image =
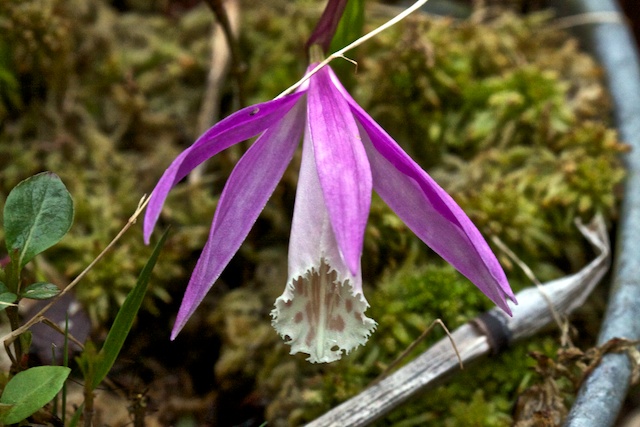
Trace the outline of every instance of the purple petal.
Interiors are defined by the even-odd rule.
[[[324,196],[325,202],[338,245],[345,263],[355,276],[359,267],[366,223],[370,207],[372,184],[370,166],[359,136],[359,131],[348,104],[331,81],[329,67],[325,67],[310,79],[308,95],[308,126],[315,153],[317,169]]]
[[[308,361],[313,363],[337,361],[344,352],[348,353],[357,346],[364,344],[375,327],[375,322],[364,315],[368,305],[362,293],[362,281],[360,270],[354,277],[342,259],[330,222],[316,168],[313,146],[307,131],[303,144],[301,164],[293,218],[289,251],[289,279],[283,295],[277,299],[272,314],[272,325],[291,347],[291,355],[300,352],[309,354]]]
[[[167,169],[152,192],[145,214],[143,229],[145,244],[149,242],[150,236],[159,217],[162,207],[169,192],[173,187],[198,165],[230,146],[255,136],[283,117],[293,106],[304,92],[298,92],[279,99],[247,107],[231,115],[219,122],[207,131],[193,144],[179,155]]]
[[[350,96],[334,75],[330,75],[334,84],[346,99],[354,115],[362,128],[362,139],[371,165],[374,189],[418,237],[470,280],[495,303],[506,312],[512,314],[506,299],[517,302],[501,266],[480,232],[453,199],[423,170],[396,143]]]
[[[470,280],[497,305],[511,315],[511,311],[506,302],[507,298],[515,302],[515,298],[508,284],[504,271],[480,232],[453,199],[425,172],[369,117],[354,109],[354,113],[364,128],[363,141],[371,163],[374,189],[418,237]]]
[[[353,274],[345,264],[339,250],[328,213],[318,175],[312,142],[309,138],[309,133],[307,128],[302,149],[302,155],[289,244],[289,284],[313,269],[318,270],[322,260],[336,272],[338,281],[343,282],[348,279],[356,293],[362,293],[362,282],[359,262],[357,273]]]
[[[187,288],[172,332],[171,339],[175,338],[241,245],[281,178],[295,151],[304,128],[304,105],[301,101],[284,117],[266,130],[243,156],[236,165],[225,186],[218,203],[208,240],[197,263]]]

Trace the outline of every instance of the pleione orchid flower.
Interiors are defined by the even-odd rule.
[[[480,232],[457,204],[350,96],[328,65],[318,70],[292,93],[273,100],[241,109],[213,126],[177,157],[164,173],[151,195],[144,220],[144,238],[147,244],[169,191],[198,165],[232,145],[259,135],[233,169],[220,196],[208,238],[188,284],[171,336],[175,338],[238,250],[276,187],[302,138],[302,154],[289,247],[288,281],[271,314],[273,326],[291,347],[291,354],[306,353],[310,362],[331,362],[366,342],[377,324],[363,314],[368,306],[362,290],[361,260],[364,236],[373,189],[420,239],[470,280],[497,305],[510,314],[507,299],[516,302],[503,270]]]

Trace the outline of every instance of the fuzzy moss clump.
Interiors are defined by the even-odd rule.
[[[0,124],[8,118],[14,116],[32,100],[52,88],[58,89],[65,84],[65,78],[58,78],[65,73],[71,56],[72,43],[70,30],[72,26],[69,15],[59,13],[64,3],[58,0],[28,1],[8,0],[0,3],[0,31],[2,35],[0,42]]]
[[[590,257],[590,249],[573,226],[573,219],[601,212],[611,224],[616,218],[617,186],[625,175],[617,157],[625,148],[607,122],[610,106],[600,79],[600,70],[565,33],[553,30],[549,14],[535,14],[524,18],[506,13],[494,18],[473,17],[465,21],[417,15],[359,48],[357,75],[348,66],[339,71],[357,99],[457,201],[486,235],[499,237],[543,280],[576,270]],[[59,174],[74,197],[77,218],[69,235],[37,261],[29,273],[62,284],[73,278],[116,233],[174,157],[197,137],[197,119],[206,89],[213,17],[203,4],[174,13],[133,0],[120,2],[122,11],[101,0],[7,0],[0,7],[0,97],[0,201],[21,180],[46,168]],[[250,235],[204,304],[213,315],[200,309],[178,339],[179,357],[167,350],[170,321],[168,311],[141,330],[130,358],[166,362],[169,356],[179,359],[175,369],[188,393],[214,394],[223,389],[215,408],[202,410],[241,417],[246,413],[262,415],[274,426],[301,425],[361,391],[438,317],[452,330],[492,305],[476,288],[426,248],[378,197],[373,197],[363,256],[365,293],[378,326],[369,343],[333,365],[308,365],[303,354],[294,356],[270,328],[268,312],[286,282],[286,250],[297,177],[295,159]],[[399,408],[378,425],[413,426],[509,425],[516,396],[530,383],[531,350],[550,356],[555,354],[557,338],[548,336],[531,340],[465,371],[450,383]],[[315,0],[258,2],[244,2],[241,47],[247,67],[243,76],[249,102],[269,100],[297,80],[305,70],[304,43],[322,9]],[[167,300],[179,301],[208,232],[218,197],[234,161],[222,155],[210,160],[200,179],[179,184],[167,200],[159,224],[175,226],[156,268],[143,315],[158,314]],[[139,228],[135,228],[77,289],[78,298],[88,309],[98,330],[106,323],[133,284],[151,250],[143,245]],[[162,391],[162,402],[176,394],[164,367],[155,371],[150,393]],[[223,86],[220,110],[223,116],[236,109],[231,83]],[[502,257],[514,289],[528,284],[507,258]],[[409,359],[444,336],[437,326]],[[220,345],[213,354],[205,352],[209,338]],[[221,299],[222,291],[237,287]],[[233,425],[247,421],[233,418]]]
[[[4,122],[0,134],[0,201],[21,180],[43,170],[55,171],[66,184],[74,199],[76,214],[73,227],[65,239],[34,264],[33,276],[44,276],[62,287],[84,269],[116,234],[135,210],[142,196],[150,191],[162,171],[179,152],[182,145],[195,138],[195,124],[208,64],[211,16],[204,8],[186,13],[176,23],[161,13],[119,13],[103,1],[10,1],[2,3],[0,25],[7,34],[0,43],[6,67],[17,86],[11,96],[0,97],[2,109],[10,119]],[[150,292],[155,298],[147,299],[143,308],[158,315],[158,304],[164,305],[170,301],[168,288],[184,282],[192,253],[204,245],[216,199],[208,190],[213,181],[208,177],[189,186],[191,195],[175,192],[170,199],[162,220],[170,224],[190,224],[173,233],[155,270]],[[119,246],[96,267],[76,289],[76,295],[87,309],[96,328],[111,319],[135,282],[151,251],[143,244],[139,227],[134,227]],[[170,209],[177,202],[190,209]]]
[[[272,1],[266,8],[260,0],[247,0],[244,20],[248,29],[241,34],[240,40],[247,63],[246,84],[249,95],[249,102],[263,102],[276,96],[299,79],[303,74],[306,68],[305,60],[306,54],[304,46],[306,39],[313,29],[314,21],[322,12],[321,7],[318,3],[312,0],[305,0],[297,1],[295,5],[287,1]]]
[[[447,264],[422,266],[408,261],[400,270],[381,279],[370,298],[372,316],[379,322],[379,327],[369,344],[360,351],[368,355],[362,357],[375,360],[374,366],[381,371],[427,329],[434,319],[442,319],[450,332],[491,307],[492,303],[485,297],[468,281]],[[467,367],[445,385],[424,393],[398,408],[375,425],[382,426],[464,426],[468,425],[489,426],[509,426],[511,421],[512,398],[516,395],[534,363],[527,355],[533,349],[545,354],[552,354],[556,347],[556,339],[552,337],[542,337],[517,346],[498,356],[491,356]],[[421,344],[406,357],[408,361],[427,349],[438,340],[447,338],[442,329],[436,325]]]
[[[572,221],[578,217],[587,221],[599,211],[611,220],[616,216],[616,189],[625,175],[618,156],[627,149],[608,124],[610,104],[601,82],[601,71],[591,58],[580,52],[576,41],[554,29],[550,14],[534,14],[523,18],[505,12],[495,19],[456,21],[451,19],[416,16],[368,45],[359,69],[356,95],[363,105],[452,195],[484,233],[498,237],[545,279],[576,269],[586,261],[585,246]]]

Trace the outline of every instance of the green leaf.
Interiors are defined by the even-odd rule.
[[[82,352],[79,356],[75,358],[78,367],[82,373],[86,384],[93,383],[92,378],[96,377],[95,373],[96,369],[95,369],[98,364],[98,360],[103,357],[98,353],[95,345],[92,341],[88,340],[85,344]]]
[[[27,286],[21,293],[21,297],[28,298],[36,300],[43,300],[51,298],[59,294],[60,290],[57,286],[51,283],[45,282],[38,282]]]
[[[79,423],[80,419],[83,414],[84,410],[84,401],[77,409],[73,416],[69,422],[68,427],[76,427]]]
[[[74,213],[73,202],[69,193],[58,176],[50,172],[44,172],[29,178],[18,184],[8,195],[4,208],[4,223],[7,248],[14,262],[22,269],[33,257],[59,242],[71,227]],[[17,255],[18,259],[13,258]]]
[[[0,404],[9,405],[14,405],[7,412],[0,414],[0,423],[9,424],[13,424],[23,420],[37,411],[53,399],[62,387],[70,372],[70,368],[59,366],[41,366],[32,368],[18,373],[8,382],[0,398]]]
[[[348,1],[333,38],[330,47],[330,52],[334,52],[348,45],[362,35],[364,23],[364,15],[365,9],[364,4],[364,0],[348,0]]]
[[[156,263],[162,247],[167,239],[168,231],[165,232],[153,250],[152,254],[139,276],[136,285],[128,295],[119,311],[109,332],[99,355],[103,357],[98,359],[95,368],[95,374],[92,384],[94,389],[99,385],[109,372],[117,357],[132,326],[147,289],[151,273]]]
[[[17,299],[17,295],[11,292],[10,291],[3,282],[0,282],[0,311],[4,310],[8,306],[14,303]]]
[[[0,293],[0,311],[4,309],[8,306],[14,304],[17,299],[17,295],[14,294],[10,292],[2,292],[4,293]]]
[[[27,330],[19,335],[18,339],[22,349],[23,354],[29,354],[30,349],[33,339],[33,335],[31,331]]]

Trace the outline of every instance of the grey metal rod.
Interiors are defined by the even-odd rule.
[[[614,120],[622,140],[631,145],[632,151],[624,157],[628,171],[621,211],[610,297],[598,340],[599,345],[617,337],[638,340],[640,336],[640,235],[640,65],[635,41],[617,2],[613,0],[558,0],[553,2],[557,11],[563,16],[581,15],[583,24],[573,28],[584,43],[584,47],[596,57],[606,71],[606,80],[615,105]],[[565,423],[565,427],[605,427],[614,425],[628,390],[631,371],[630,361],[626,355],[610,353],[606,355],[582,386],[576,401]]]

